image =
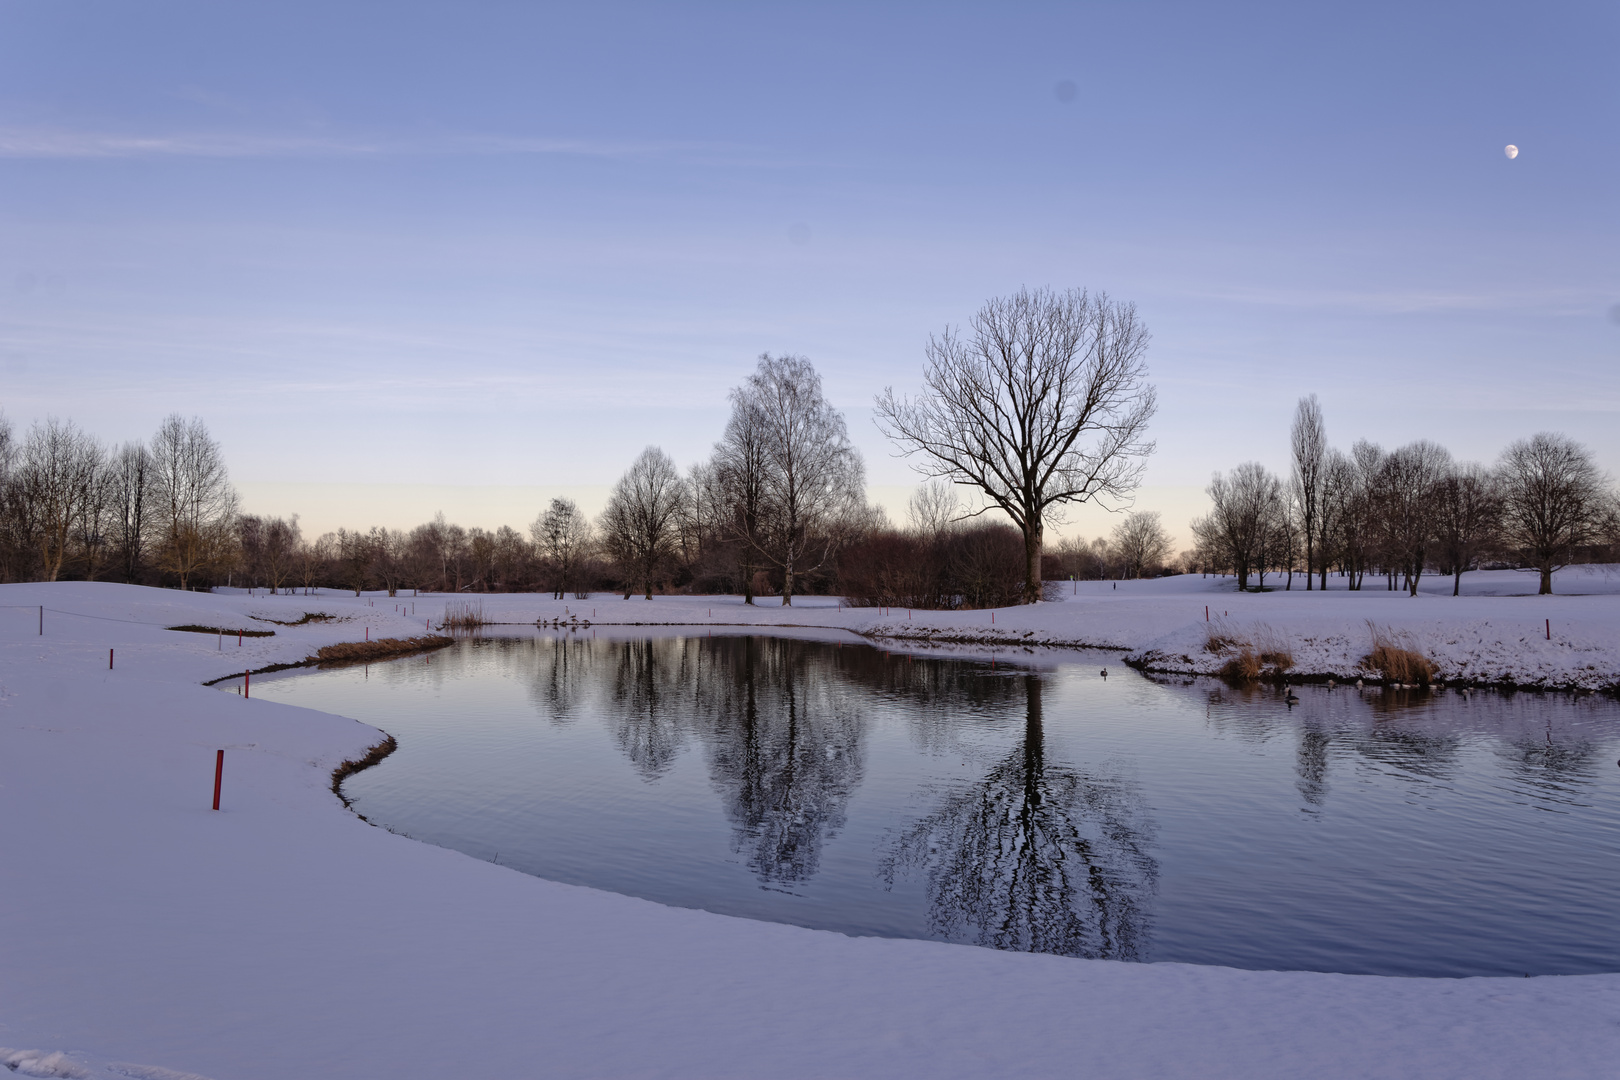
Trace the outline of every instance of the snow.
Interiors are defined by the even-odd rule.
[[[1620,976],[1421,980],[1073,960],[920,941],[861,938],[718,916],[538,879],[365,825],[329,792],[331,769],[381,739],[377,730],[343,718],[204,688],[203,681],[304,658],[326,643],[418,635],[447,599],[377,597],[189,594],[106,584],[0,585],[0,1047],[0,1062],[23,1076],[176,1078],[653,1076],[1558,1077],[1612,1076],[1620,1044]],[[971,639],[996,651],[1044,640],[1170,653],[1202,640],[1205,602],[1236,626],[1264,623],[1296,643],[1296,659],[1326,669],[1365,649],[1367,619],[1410,633],[1458,671],[1612,683],[1620,666],[1620,586],[1602,572],[1565,572],[1558,585],[1582,596],[1484,595],[1534,587],[1533,577],[1472,575],[1465,598],[1362,592],[1234,594],[1229,579],[1170,579],[1106,589],[1087,582],[1062,603],[990,613],[885,613],[816,598],[744,609],[736,598],[482,597],[486,616],[525,622],[573,613],[596,622],[845,630]],[[236,641],[161,629],[183,623],[274,628],[275,637]],[[226,747],[222,811],[209,811],[215,750]],[[312,610],[341,620],[291,627],[251,621],[254,615],[289,621]],[[1548,617],[1555,640],[1535,643]]]

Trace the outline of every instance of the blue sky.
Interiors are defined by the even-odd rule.
[[[1587,5],[737,5],[622,6],[89,4],[0,2],[0,403],[14,423],[67,415],[110,441],[147,435],[168,411],[201,414],[223,443],[250,510],[302,513],[308,526],[411,524],[441,508],[468,524],[526,523],[555,489],[592,503],[645,443],[659,442],[684,464],[703,456],[725,420],[725,396],[764,350],[804,353],[815,362],[866,455],[875,496],[899,517],[911,475],[871,425],[870,399],[885,386],[918,387],[926,336],[1019,285],[1086,286],[1135,303],[1155,335],[1149,361],[1162,399],[1143,502],[1180,531],[1211,471],[1254,457],[1281,470],[1292,403],[1309,391],[1322,397],[1332,441],[1438,439],[1461,457],[1490,460],[1507,440],[1552,427],[1585,440],[1620,473],[1620,6]],[[1080,513],[1070,530],[1092,535],[1112,522]]]

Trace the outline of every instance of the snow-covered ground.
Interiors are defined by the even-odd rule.
[[[444,596],[412,599],[186,594],[105,584],[0,585],[0,1048],[0,1061],[22,1075],[168,1078],[645,1076],[1610,1077],[1620,1056],[1620,975],[1518,979],[1417,980],[1072,960],[910,940],[860,939],[685,910],[541,880],[365,825],[329,792],[331,770],[382,737],[359,722],[204,688],[203,681],[304,658],[326,643],[417,635],[444,613]],[[1055,641],[1199,659],[1206,603],[1234,628],[1265,624],[1290,640],[1299,668],[1340,672],[1368,647],[1367,620],[1408,634],[1453,676],[1561,684],[1613,685],[1620,667],[1620,579],[1571,570],[1554,598],[1484,594],[1534,589],[1530,575],[1470,575],[1467,597],[1284,592],[1237,596],[1229,580],[1171,579],[1110,587],[1084,582],[1063,602],[990,614],[849,610],[821,597],[745,610],[735,598],[551,600],[537,596],[481,597],[486,617],[522,622],[574,614],[601,624],[787,625],[976,640],[1002,649]],[[179,624],[275,629],[275,637],[235,640],[162,629]],[[209,811],[216,749],[226,748],[222,810]],[[314,610],[340,621],[273,626]]]

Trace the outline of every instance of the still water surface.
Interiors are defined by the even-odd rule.
[[[859,934],[929,938],[1089,957],[1404,975],[1532,974],[1620,971],[1620,714],[1612,698],[1301,688],[1291,709],[1276,689],[1237,690],[1213,680],[1147,679],[1107,656],[1068,652],[984,660],[885,651],[860,642],[665,635],[614,640],[556,634],[471,640],[430,656],[255,682],[253,694],[362,719],[397,736],[398,752],[344,785],[359,812],[396,831],[543,877],[719,912]]]

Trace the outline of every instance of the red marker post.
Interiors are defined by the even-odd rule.
[[[109,670],[113,670],[114,664],[114,649],[109,648]]]
[[[216,753],[216,766],[214,782],[212,810],[219,811],[220,803],[224,750],[220,749]]]

